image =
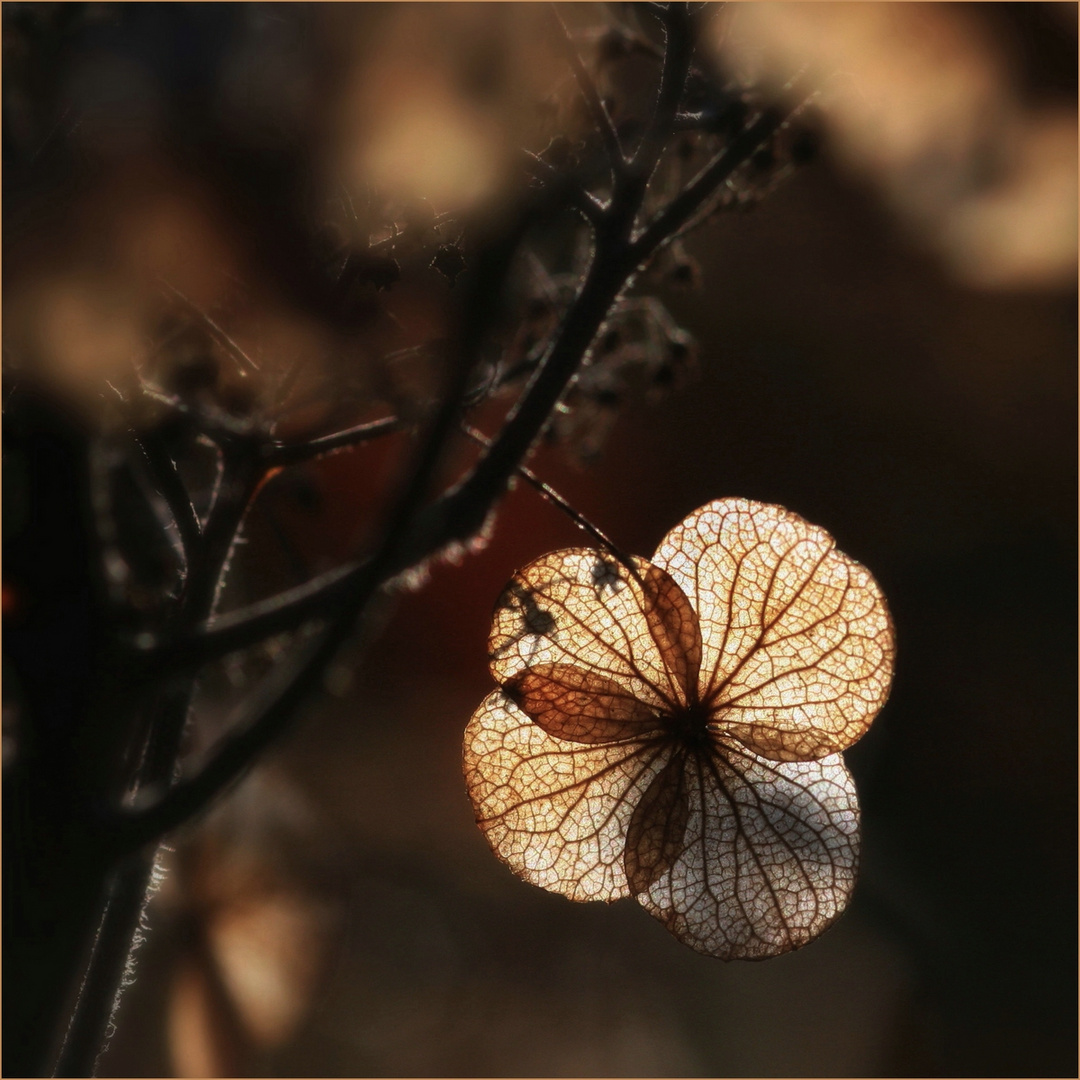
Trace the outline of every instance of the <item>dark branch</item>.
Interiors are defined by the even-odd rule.
[[[177,396],[164,393],[159,389],[145,383],[141,387],[142,393],[189,423],[193,428],[219,446],[238,440],[249,439],[253,436],[253,426],[250,421],[237,419],[218,408],[208,409],[192,407]]]
[[[379,251],[383,249],[391,249],[397,240],[401,239],[402,233],[395,231],[367,245],[367,251]],[[461,211],[452,210],[443,212],[437,215],[431,223],[431,228],[436,230],[443,225],[460,217]]]
[[[629,569],[636,579],[638,574],[631,558],[626,554],[596,526],[570,504],[567,500],[529,468],[522,464],[517,467],[516,472],[521,477],[547,500],[568,515],[574,523],[588,535],[601,547],[607,550]],[[466,424],[461,427],[467,436],[482,447],[489,448],[492,441],[475,429]]]
[[[330,627],[320,631],[300,649],[290,664],[276,670],[247,702],[230,724],[230,734],[223,737],[201,768],[189,779],[179,781],[154,803],[125,812],[114,826],[123,847],[130,850],[155,841],[199,813],[218,795],[242,775],[263,749],[274,740],[335,654],[343,635]]]
[[[536,154],[527,150],[522,151],[526,168],[535,178],[541,181],[553,192],[565,197],[573,208],[579,212],[592,227],[597,228],[603,220],[606,208],[599,200],[573,179],[546,162]]]
[[[675,128],[674,122],[683,93],[693,51],[693,37],[690,17],[685,3],[673,3],[664,8],[660,8],[655,12],[664,24],[666,34],[664,62],[658,94],[652,117],[632,162],[634,171],[641,183],[646,183],[655,170],[665,146]]]
[[[549,10],[556,27],[556,36],[569,62],[579,89],[601,138],[613,177],[617,177],[624,172],[626,163],[615,127],[590,75],[583,62],[564,22],[555,5],[551,3]]]
[[[409,429],[411,425],[395,417],[390,417],[349,428],[339,432],[300,443],[272,443],[263,453],[263,460],[269,467],[284,466],[297,464],[387,435]]]
[[[202,527],[189,495],[180,477],[174,461],[157,439],[151,434],[136,435],[136,441],[144,455],[161,494],[165,500],[179,532],[186,560],[190,560],[192,554],[202,535]]]
[[[53,1077],[77,1077],[87,1075],[87,1062],[96,1065],[105,1045],[107,1030],[116,1005],[116,990],[122,983],[131,943],[131,928],[137,921],[145,902],[153,871],[154,853],[142,854],[120,870],[112,886],[103,917],[93,944],[89,964],[79,993],[78,1004],[65,1037]]]
[[[643,263],[661,247],[670,242],[687,229],[717,190],[739,167],[746,163],[757,149],[774,135],[801,106],[801,104],[785,112],[772,108],[764,110],[752,124],[746,128],[707,164],[679,195],[652,219],[635,240],[634,247]],[[789,83],[788,90],[805,91],[804,75]]]

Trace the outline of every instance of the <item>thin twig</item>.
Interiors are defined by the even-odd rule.
[[[240,439],[251,438],[255,429],[251,421],[234,418],[219,408],[208,409],[193,407],[175,395],[170,395],[144,382],[141,388],[143,394],[189,422],[195,428],[213,442],[219,445]]]
[[[400,239],[403,233],[395,231],[378,240],[368,244],[367,251],[376,251],[392,247],[396,240]],[[430,227],[437,230],[444,224],[461,216],[461,210],[440,212],[432,221]]]
[[[242,367],[246,367],[253,371],[259,370],[259,365],[229,336],[227,332],[196,304],[165,279],[159,278],[160,285],[172,298],[177,300],[204,325],[211,335]]]
[[[595,228],[603,222],[607,206],[585,189],[574,179],[561,172],[532,151],[522,150],[524,165],[534,177],[567,198],[571,205],[575,209]]]
[[[689,14],[685,3],[671,3],[665,8],[658,9],[656,13],[664,25],[666,34],[665,57],[658,94],[653,113],[632,163],[634,172],[641,183],[647,183],[655,170],[664,149],[674,129],[674,121],[684,89],[693,51],[693,37]]]
[[[600,546],[606,549],[627,567],[632,567],[632,560],[612,540],[575,508],[551,486],[541,479],[527,466],[520,464],[515,472],[524,479],[547,500],[566,513],[577,526],[585,532]],[[462,424],[462,430],[471,439],[483,447],[490,448],[492,441],[470,425]]]
[[[156,802],[144,807],[137,805],[121,818],[124,846],[138,847],[158,839],[194,816],[243,774],[258,754],[275,738],[337,651],[343,635],[332,627],[324,627],[295,653],[288,664],[274,669],[256,693],[247,699],[238,716],[231,717],[228,734],[219,741],[206,761],[190,779],[182,779],[166,791]],[[338,619],[338,627],[344,627],[344,619]]]
[[[172,458],[152,434],[136,434],[135,439],[147,462],[161,494],[165,500],[179,533],[184,552],[185,560],[189,560],[202,534],[202,526],[191,500]]]
[[[642,263],[652,256],[659,248],[670,242],[686,230],[722,183],[737,169],[748,161],[755,151],[781,128],[791,115],[802,107],[801,103],[785,112],[774,108],[764,110],[752,124],[746,128],[712,159],[682,191],[650,221],[635,240],[633,245]],[[804,92],[806,88],[806,75],[802,74],[788,84],[788,91]]]
[[[575,44],[555,4],[550,4],[548,8],[556,28],[556,36],[561,45],[572,70],[580,93],[586,104],[596,128],[600,135],[613,177],[621,175],[625,170],[626,162],[615,127],[590,74],[582,61]]]
[[[390,434],[407,430],[412,426],[409,422],[394,417],[390,417],[352,427],[333,434],[298,443],[273,443],[263,451],[263,461],[271,467],[297,464]]]
[[[140,638],[132,647],[148,676],[164,670],[182,672],[196,669],[207,662],[281,633],[292,630],[311,620],[329,614],[353,592],[367,568],[367,561],[350,563],[327,572],[300,586],[281,592],[273,597],[216,617],[193,628],[192,633],[149,640]]]

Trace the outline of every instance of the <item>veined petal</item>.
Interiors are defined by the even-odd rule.
[[[664,655],[688,640],[692,651],[696,625],[691,607],[670,578],[639,557],[633,560],[637,578],[611,557],[595,550],[574,548],[549,553],[516,573],[497,603],[489,643],[490,666],[495,679],[504,686],[526,669],[551,664],[574,666],[620,684],[629,695],[657,709],[684,699],[679,679],[689,662]]]
[[[642,577],[647,624],[667,670],[671,686],[676,690],[676,699],[681,703],[688,703],[697,689],[702,653],[702,640],[698,618],[687,596],[670,575],[661,567],[649,564]]]
[[[518,708],[503,690],[490,693],[470,720],[464,739],[464,771],[476,818],[495,854],[522,879],[575,900],[614,900],[629,895],[623,861],[628,826],[639,798],[671,757],[671,748],[655,740],[588,745],[567,742],[550,736]]]
[[[669,867],[636,898],[678,938],[699,952],[725,959],[762,959],[798,948],[821,934],[844,909],[854,884],[858,861],[858,801],[852,780],[839,754],[817,761],[777,763],[758,758],[734,745],[718,744],[715,754],[688,755],[683,783],[688,806],[681,851]]]
[[[714,501],[692,514],[664,538],[653,561],[668,571],[695,606],[702,630],[701,695],[713,706],[715,728],[732,736],[757,753],[774,760],[808,760],[841,750],[861,737],[886,700],[891,682],[894,652],[892,626],[881,591],[865,567],[837,551],[831,535],[782,508],[738,499]]]
[[[660,719],[656,710],[628,694],[619,683],[595,672],[569,665],[555,664],[528,668],[509,681],[504,689],[513,702],[548,734],[563,740],[591,744],[646,737],[660,728]]]
[[[629,890],[635,895],[642,893],[669,871],[684,851],[686,826],[689,818],[689,803],[686,791],[686,765],[684,755],[677,752],[671,756],[662,770],[656,774],[648,788],[642,794],[628,825],[624,864]]]

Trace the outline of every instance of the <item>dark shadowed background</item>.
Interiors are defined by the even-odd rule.
[[[648,556],[666,530],[703,502],[730,495],[780,503],[826,529],[879,580],[895,618],[898,654],[893,696],[867,736],[847,754],[864,808],[864,866],[849,912],[814,945],[766,963],[718,963],[685,949],[632,902],[579,906],[520,882],[491,855],[473,819],[459,769],[463,725],[491,687],[484,651],[493,602],[514,569],[552,548],[582,542],[576,526],[523,485],[506,498],[485,551],[432,569],[428,584],[389,605],[361,660],[334,672],[334,693],[317,702],[214,818],[176,838],[133,986],[124,996],[103,1076],[237,1071],[240,1075],[1065,1076],[1076,1072],[1076,296],[1074,279],[977,287],[914,236],[873,179],[836,161],[827,132],[823,154],[748,212],[721,216],[687,244],[701,265],[701,290],[659,294],[700,345],[698,376],[658,404],[635,401],[623,411],[598,461],[585,469],[545,446],[531,466],[625,549]],[[252,516],[235,595],[256,595],[345,556],[358,527],[355,505],[387,469],[387,449],[359,448],[305,468],[304,483],[272,484]],[[972,17],[1008,57],[1020,105],[1076,105],[1075,19],[1040,5],[996,5]],[[148,11],[124,62],[156,79],[160,55],[173,55],[175,79],[214,59],[213,26],[164,7]],[[159,46],[180,28],[190,35],[180,52]]]

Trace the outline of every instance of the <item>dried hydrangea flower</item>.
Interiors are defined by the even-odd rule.
[[[859,809],[854,785],[839,753],[861,737],[887,698],[893,667],[893,632],[882,594],[866,568],[837,551],[830,535],[780,507],[735,498],[713,502],[690,515],[664,538],[651,562],[634,557],[629,568],[598,550],[575,548],[552,552],[517,572],[497,603],[489,644],[492,673],[500,686],[478,707],[465,732],[464,768],[476,818],[495,853],[522,879],[581,902],[634,896],[681,940],[701,952],[724,958],[765,958],[797,948],[818,936],[845,908],[857,871]]]

